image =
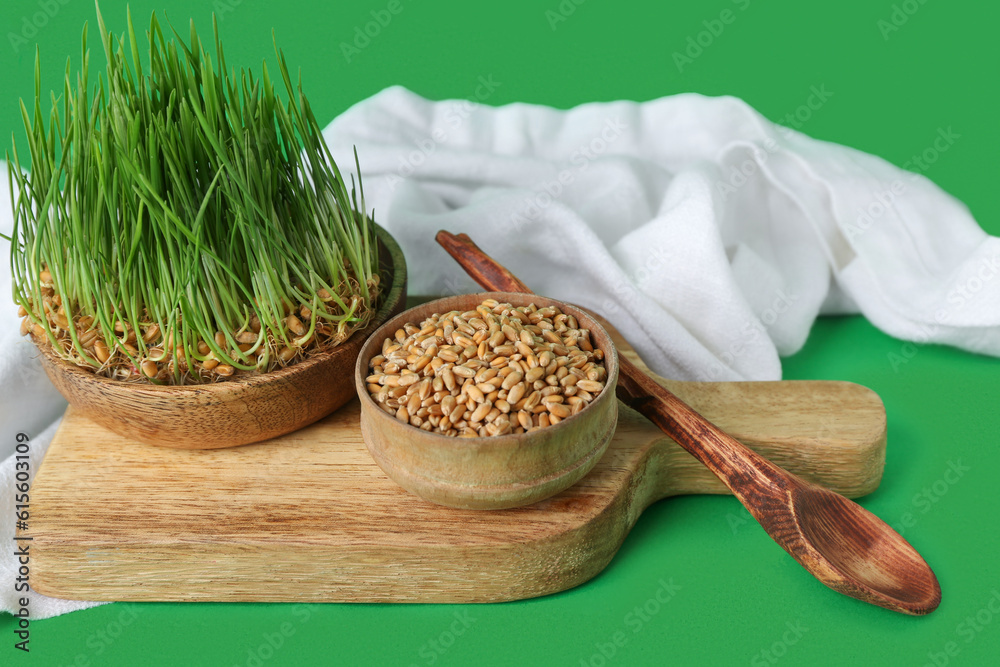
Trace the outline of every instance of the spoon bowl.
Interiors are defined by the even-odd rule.
[[[825,585],[850,596],[906,613],[927,614],[940,604],[941,592],[937,578],[916,550],[903,538],[877,517],[846,498],[821,487],[802,482],[790,496],[790,508],[797,520],[803,538],[801,553],[809,546],[815,553],[810,557],[823,559],[828,573]],[[803,562],[800,556],[789,551],[799,562]],[[880,601],[892,601],[891,606]]]
[[[768,461],[713,424],[632,363],[627,357],[619,357],[620,378],[616,388],[619,399],[649,419],[718,477],[762,525],[766,532],[810,573],[829,587],[854,598],[903,613],[918,615],[930,613],[940,604],[941,590],[935,574],[918,553],[892,528],[856,504],[825,489],[806,482]],[[442,230],[436,240],[484,288],[530,292],[526,285],[480,249],[467,235],[454,235]]]

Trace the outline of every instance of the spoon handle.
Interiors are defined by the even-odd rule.
[[[772,492],[788,487],[788,478],[793,476],[747,447],[698,413],[670,391],[654,381],[630,361],[620,355],[617,395],[620,400],[645,416],[714,473],[743,503],[759,521],[764,518],[759,510],[767,505],[762,502],[765,490]]]
[[[456,235],[441,229],[436,236],[436,240],[477,283],[489,291],[501,291],[523,293],[533,293],[525,284],[506,268],[486,253],[466,234],[462,233]]]
[[[719,477],[760,521],[757,508],[767,505],[761,502],[761,492],[765,489],[785,488],[788,473],[757,454],[704,418],[671,392],[656,382],[626,358],[620,355],[617,394],[622,401],[645,416]],[[483,251],[465,234],[455,235],[443,230],[438,232],[436,240],[462,267],[475,281],[487,290],[530,293],[530,289],[507,269]]]
[[[864,601],[908,614],[926,614],[936,608],[941,600],[940,586],[933,572],[914,548],[880,519],[836,493],[808,483],[778,467],[716,427],[620,354],[617,397],[647,417],[713,472],[727,486],[760,523],[766,532],[810,573],[830,588]],[[467,235],[456,236],[441,230],[436,239],[479,284],[490,290],[530,292],[525,285],[493,259],[481,251]]]

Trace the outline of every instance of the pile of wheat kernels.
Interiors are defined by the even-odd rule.
[[[474,437],[521,433],[549,426],[579,412],[603,390],[607,378],[603,351],[595,348],[589,330],[580,328],[576,318],[554,307],[518,306],[487,299],[473,311],[434,314],[418,325],[408,324],[382,343],[382,352],[370,361],[371,374],[366,378],[368,391],[381,408],[399,420],[427,431],[453,436]]]
[[[312,352],[326,350],[341,344],[361,325],[340,327],[319,315],[311,327],[312,310],[304,304],[297,308],[286,299],[282,303],[281,330],[273,330],[261,335],[262,324],[255,312],[228,338],[221,330],[214,333],[214,342],[229,356],[238,360],[244,354],[246,365],[257,365],[257,370],[239,370],[219,359],[204,340],[199,340],[189,348],[174,345],[174,333],[164,332],[143,309],[138,330],[135,324],[121,320],[113,321],[114,335],[105,337],[95,316],[68,313],[61,295],[55,291],[51,273],[45,268],[39,274],[42,299],[42,311],[57,345],[51,349],[56,355],[96,374],[125,382],[152,381],[158,384],[173,384],[175,367],[180,366],[181,382],[210,382],[284,367],[306,357]],[[368,308],[358,295],[332,294],[325,288],[315,292],[319,300],[314,306],[322,313],[341,313],[339,304],[346,302],[361,323],[366,323],[370,317]],[[22,319],[20,330],[22,336],[30,334],[37,345],[52,345],[43,324],[33,322],[25,306],[20,305],[17,313]],[[367,285],[373,296],[380,281],[376,274]],[[74,343],[70,325],[71,319],[79,345]],[[141,351],[137,346],[139,337],[143,343]]]

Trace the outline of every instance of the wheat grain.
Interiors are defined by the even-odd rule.
[[[370,395],[384,410],[402,422],[434,433],[462,437],[478,437],[522,433],[555,424],[580,412],[604,389],[607,372],[603,364],[604,352],[595,346],[589,329],[580,328],[576,318],[553,307],[537,308],[533,305],[518,307],[488,299],[471,310],[434,314],[418,324],[406,323],[382,343],[381,353],[372,358],[366,384]],[[285,320],[293,332],[298,318],[290,314]]]

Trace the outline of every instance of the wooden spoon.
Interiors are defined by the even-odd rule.
[[[623,355],[619,355],[620,368],[617,395],[624,403],[643,414],[714,473],[761,524],[767,533],[808,571],[828,587],[859,600],[907,614],[920,615],[929,613],[938,607],[942,595],[936,576],[916,550],[888,525],[857,504],[829,490],[807,482],[766,460],[704,418],[665,388],[654,382]],[[454,235],[441,230],[436,239],[480,285],[489,290],[530,292],[526,286],[505,268],[483,252],[466,234]]]

